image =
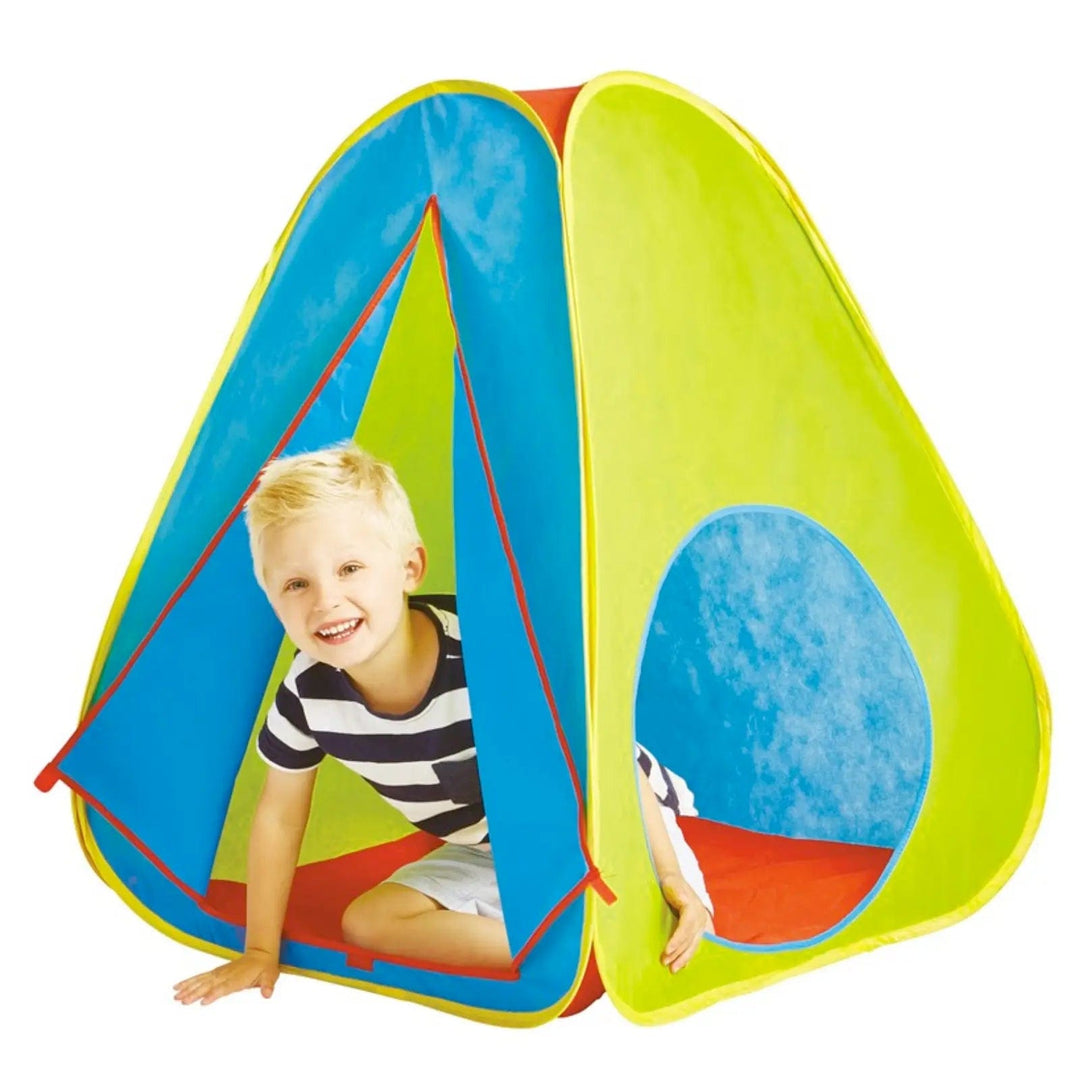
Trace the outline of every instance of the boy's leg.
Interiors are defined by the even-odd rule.
[[[504,923],[500,919],[448,910],[432,898],[408,886],[392,882],[383,882],[352,901],[341,918],[345,942],[383,953],[456,965],[502,968],[509,968],[512,959]]]

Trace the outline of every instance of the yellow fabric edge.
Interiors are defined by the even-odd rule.
[[[598,815],[587,810],[596,805],[598,788],[595,770],[587,766],[592,760],[596,739],[593,729],[595,701],[596,628],[592,600],[595,577],[594,514],[591,461],[588,434],[585,423],[585,390],[580,329],[577,315],[576,294],[569,242],[569,226],[564,184],[564,163],[556,154],[559,195],[562,212],[564,267],[568,307],[568,315],[578,413],[578,434],[580,478],[582,623],[584,652],[586,756],[587,764],[584,780],[586,804],[586,844],[591,858],[598,845]],[[595,906],[591,901],[586,912],[585,936],[592,948],[596,946]]]
[[[116,631],[159,524],[198,435],[280,260],[297,221],[314,190],[340,158],[362,138],[396,113],[426,98],[440,94],[472,93],[492,98],[514,107],[539,129],[557,163],[559,154],[537,113],[516,94],[493,85],[467,80],[446,80],[429,83],[406,93],[387,105],[358,127],[339,145],[308,186],[280,235],[248,296],[236,325],[230,336],[136,546],[109,613],[92,664],[80,711],[80,722],[86,714]]]
[[[561,209],[565,283],[575,389],[577,398],[580,480],[582,623],[584,654],[583,663],[585,690],[586,775],[582,778],[586,801],[586,844],[590,859],[597,846],[596,826],[599,816],[587,810],[595,804],[595,773],[588,765],[594,752],[593,717],[595,713],[593,671],[595,667],[596,630],[591,601],[595,571],[592,483],[588,435],[585,425],[585,390],[581,343],[570,249],[564,183],[564,162],[549,139],[556,164],[558,192]],[[589,952],[597,947],[595,910],[596,898],[592,889],[587,889],[582,958],[587,962]],[[586,964],[581,964],[574,990],[584,978]]]
[[[1044,808],[1049,779],[1051,709],[1044,675],[1029,637],[979,530],[929,436],[884,359],[883,353],[870,325],[811,218],[781,170],[764,148],[730,117],[692,93],[656,77],[630,71],[609,73],[585,83],[574,102],[567,121],[562,167],[566,171],[572,156],[574,130],[583,107],[600,91],[616,85],[634,85],[670,95],[703,112],[723,128],[759,162],[782,195],[810,241],[842,303],[870,346],[871,359],[906,420],[913,424],[919,440],[950,503],[986,571],[1005,614],[1018,637],[1031,674],[1041,737],[1037,778],[1030,813],[1015,847],[996,873],[968,903],[938,918],[857,943],[833,953],[820,954],[802,965],[714,989],[649,1013],[638,1013],[608,987],[607,992],[617,1010],[632,1021],[645,1025],[661,1024],[688,1016],[719,1000],[750,992],[790,977],[872,949],[943,929],[965,919],[989,901],[1013,874],[1033,842]],[[570,260],[569,243],[573,206],[559,176],[564,212],[564,233],[568,267]],[[600,939],[595,945],[601,976],[616,966],[614,957],[610,968]],[[599,842],[594,830],[590,829],[590,846]],[[589,716],[594,715],[589,684]],[[595,634],[594,620],[590,617],[590,633]],[[575,315],[575,348],[579,345]],[[590,784],[590,798],[598,796]],[[572,312],[576,312],[576,301],[571,302]],[[705,941],[703,948],[716,947]]]
[[[567,993],[552,1006],[534,1013],[511,1013],[465,1005],[448,1000],[286,965],[281,966],[281,972],[313,978],[402,1000],[416,1002],[464,1018],[497,1026],[517,1028],[536,1027],[558,1016],[573,999],[584,977],[588,954],[589,934],[584,934],[576,978]],[[86,817],[86,803],[80,796],[72,791],[72,807],[76,830],[82,848],[95,872],[121,899],[137,915],[157,930],[180,943],[227,960],[236,958],[240,953],[206,941],[178,929],[143,904],[120,880],[99,849]],[[586,926],[591,925],[592,890],[586,890]]]

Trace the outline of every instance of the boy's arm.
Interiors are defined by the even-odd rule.
[[[197,1000],[206,1005],[236,990],[259,986],[265,997],[269,997],[277,978],[281,935],[290,890],[309,812],[316,771],[292,772],[269,768],[255,814],[250,835],[247,878],[247,929],[243,956],[211,971],[176,984],[175,999],[187,1005]]]
[[[657,796],[640,764],[637,767],[643,814],[648,841],[657,875],[662,883],[666,877],[673,876],[682,877],[681,869],[663,821]]]
[[[285,913],[301,845],[309,814],[317,769],[291,773],[270,767],[254,816],[249,843],[247,874],[247,909],[245,953],[258,951],[278,960]]]
[[[662,817],[657,796],[639,763],[637,767],[642,808],[648,842],[664,898],[678,916],[677,927],[660,958],[673,974],[685,965],[695,952],[702,935],[711,925],[708,909],[686,881],[683,874]]]

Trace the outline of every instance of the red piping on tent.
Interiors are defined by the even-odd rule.
[[[477,407],[473,393],[454,311],[444,245],[442,239],[439,207],[436,202],[431,209],[434,235],[448,308],[455,335],[456,354],[476,439],[502,544],[511,574],[522,620],[574,790],[578,806],[579,845],[589,870],[580,884],[591,885],[607,904],[613,903],[617,897],[604,881],[589,852],[586,831],[585,802],[575,764],[566,739],[556,703],[532,624],[520,572],[510,541],[508,529],[501,506],[484,440]],[[536,939],[535,934],[515,958],[516,963]],[[554,917],[552,911],[536,933],[542,932]],[[562,903],[568,903],[573,896],[572,892]]]
[[[451,321],[454,328],[457,355],[504,549],[511,569],[522,617],[556,728],[556,732],[577,799],[580,844],[588,869],[583,878],[560,900],[514,958],[512,969],[466,968],[417,961],[375,953],[350,946],[345,948],[351,964],[369,969],[373,959],[451,974],[470,974],[478,977],[515,979],[522,960],[556,918],[590,884],[607,903],[614,903],[615,895],[603,881],[586,845],[584,802],[577,773],[559,718],[524,600],[524,593],[495,488],[472,394],[451,300],[436,196],[428,198],[421,221],[331,359],[262,468],[278,457],[416,246],[428,214],[432,216],[433,231]],[[236,505],[221,525],[113,682],[87,713],[69,739],[34,781],[39,790],[48,791],[60,779],[96,810],[158,870],[209,915],[223,919],[222,913],[174,874],[131,830],[59,768],[59,764],[111,698],[168,614],[197,575],[240,512],[257,485],[261,468]],[[321,936],[290,940],[342,951],[343,941]]]
[[[698,817],[681,817],[678,823],[697,857],[716,909],[715,932],[724,941],[754,945],[803,942],[828,930],[849,914],[875,886],[892,853],[889,848],[783,837],[748,831]],[[379,957],[346,947],[340,936],[341,915],[354,897],[389,876],[399,865],[416,860],[440,845],[439,839],[418,832],[396,841],[298,868],[284,928],[288,939],[317,944],[346,953],[354,966],[369,968],[374,959],[409,964],[394,957]],[[242,883],[214,880],[207,891],[207,901],[219,916],[237,925],[244,925],[245,887]],[[577,993],[562,1015],[577,1013],[602,995],[604,987],[593,955]],[[478,977],[511,979],[517,975],[500,969],[473,969]]]
[[[35,780],[35,785],[42,791],[49,791],[58,779],[66,779],[59,771],[59,764],[85,731],[117,689],[168,614],[197,575],[242,510],[245,503],[256,487],[261,473],[261,468],[238,502],[211,539],[199,558],[165,605],[156,620],[108,688],[87,712],[72,735]],[[386,292],[418,242],[428,207],[435,205],[433,195],[429,200],[420,224],[391,267],[331,359],[323,373],[265,463],[263,468],[281,452]]]

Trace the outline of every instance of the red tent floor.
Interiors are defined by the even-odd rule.
[[[679,818],[680,826],[698,858],[716,911],[714,922],[717,935],[730,941],[759,945],[805,940],[827,930],[851,911],[874,886],[892,855],[892,849],[826,841],[794,839],[754,832],[695,817]],[[298,868],[285,921],[285,935],[296,940],[323,943],[341,941],[340,920],[347,903],[403,866],[439,846],[440,841],[419,831],[397,841]],[[244,922],[245,885],[212,879],[206,897],[206,907],[238,926]],[[587,975],[567,1015],[581,1010],[603,992],[592,957]]]

